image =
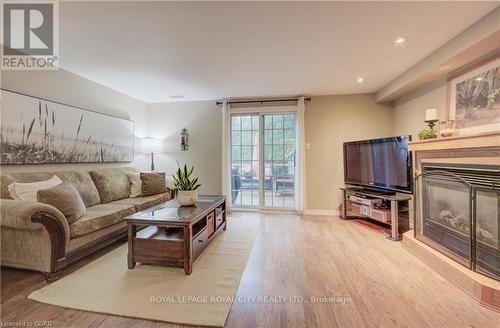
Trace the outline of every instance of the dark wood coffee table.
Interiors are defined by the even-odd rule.
[[[171,200],[159,205],[126,217],[128,225],[128,269],[134,269],[136,262],[160,265],[183,267],[186,275],[191,274],[193,262],[216,236],[221,231],[226,229],[226,196],[200,196],[198,202],[193,206],[181,207],[176,200]]]

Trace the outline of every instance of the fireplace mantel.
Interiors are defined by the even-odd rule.
[[[409,150],[413,152],[413,162],[414,176],[417,176],[421,171],[421,165],[423,161],[430,162],[443,162],[441,161],[455,162],[463,160],[464,163],[475,164],[499,164],[500,158],[500,131],[486,133],[433,139],[420,141],[414,141],[409,143]]]
[[[446,150],[470,148],[481,148],[500,147],[500,131],[497,132],[492,132],[479,134],[458,136],[442,138],[438,138],[419,141],[414,141],[409,143],[409,151],[425,151]]]

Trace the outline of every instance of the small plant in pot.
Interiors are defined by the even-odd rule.
[[[201,186],[198,183],[198,177],[194,178],[191,178],[194,170],[194,165],[188,170],[186,163],[182,168],[178,164],[178,169],[173,176],[176,190],[177,190],[177,200],[181,206],[191,206],[195,204],[198,200],[198,193],[197,189]]]

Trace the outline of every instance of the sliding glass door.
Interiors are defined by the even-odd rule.
[[[260,172],[259,167],[260,159],[259,155],[260,141],[260,123],[258,114],[250,114],[240,115],[233,114],[231,117],[231,180],[232,198],[233,206],[250,207],[260,207],[260,178]]]
[[[295,114],[286,113],[282,114],[263,115],[264,121],[264,175],[265,179],[264,188],[264,207],[279,208],[294,208],[295,200],[295,155],[296,151],[295,134]]]
[[[231,115],[231,194],[234,207],[294,209],[295,205],[296,130],[296,113],[244,113]]]

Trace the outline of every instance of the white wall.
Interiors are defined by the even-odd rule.
[[[154,104],[149,105],[148,114],[149,123],[148,136],[165,139],[164,143],[165,153],[156,156],[155,165],[157,171],[164,171],[168,174],[172,174],[177,167],[176,160],[181,164],[195,165],[195,174],[198,175],[201,186],[199,190],[201,194],[221,194],[222,136],[222,115],[220,107],[216,106],[215,101],[198,101],[194,102],[181,102]],[[185,127],[189,132],[189,151],[180,151],[180,130]]]
[[[429,108],[438,108],[438,117],[441,121],[445,119],[447,85],[445,81],[436,81],[438,82],[415,91],[399,99],[395,103],[394,114],[394,125],[393,130],[395,135],[412,134],[412,140],[419,140],[417,135],[420,130],[427,128],[427,126],[424,121],[425,119],[425,111]]]
[[[88,170],[96,168],[126,166],[135,165],[142,169],[147,169],[147,159],[145,155],[138,152],[138,138],[148,134],[147,105],[136,99],[67,71],[60,69],[56,71],[2,71],[1,80],[1,88],[54,101],[124,118],[134,120],[136,138],[134,162],[128,163],[82,164],[68,164],[46,165],[42,164],[32,165],[1,165],[1,175],[16,172],[38,172],[60,170]]]

